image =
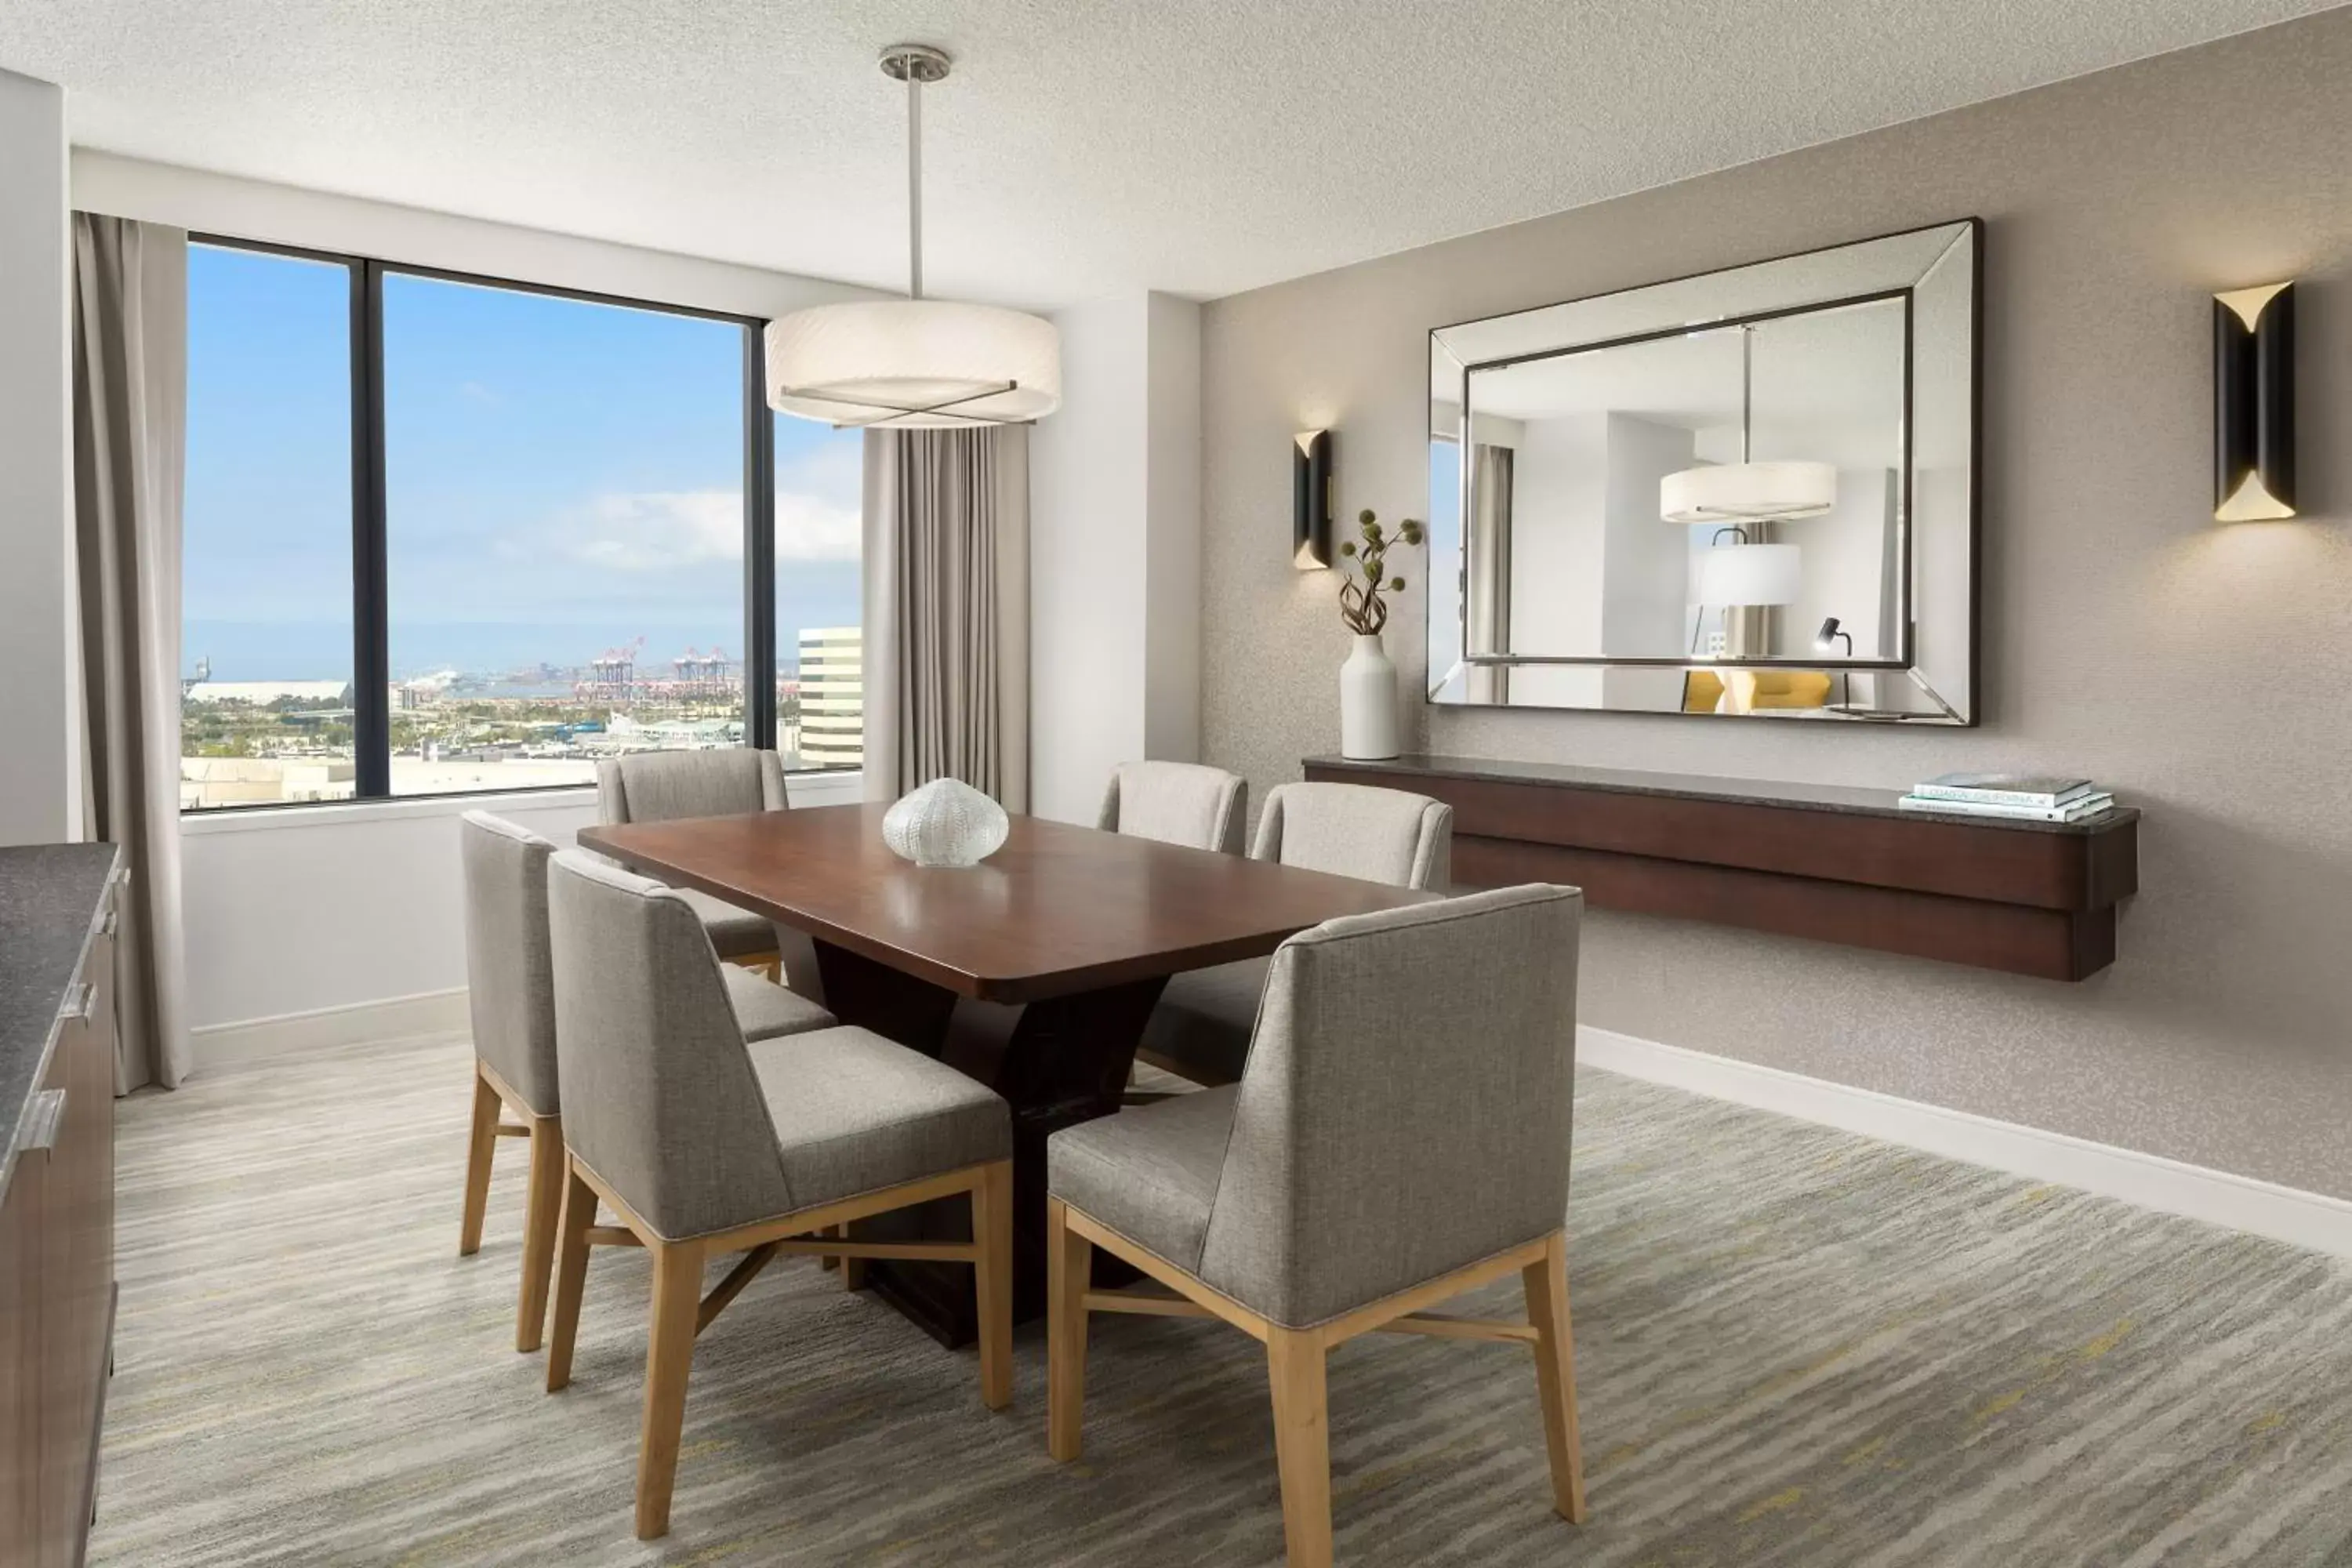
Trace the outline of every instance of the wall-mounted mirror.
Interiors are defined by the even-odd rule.
[[[1431,334],[1429,658],[1432,700],[1439,703],[1859,721],[1969,724],[1975,722],[1977,321],[1981,225],[1969,220],[1439,330]]]

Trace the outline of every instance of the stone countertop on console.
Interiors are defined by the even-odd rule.
[[[25,1128],[26,1112],[47,1069],[63,1006],[119,863],[120,850],[109,843],[0,847],[0,1194],[5,1193]]]

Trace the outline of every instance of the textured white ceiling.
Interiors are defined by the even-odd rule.
[[[142,157],[859,283],[904,286],[903,97],[874,65],[879,46],[907,37],[942,44],[958,57],[957,75],[927,96],[928,281],[932,292],[1047,305],[1146,287],[1207,298],[1550,212],[2314,12],[2332,0],[0,0],[0,65],[67,85],[76,142]]]

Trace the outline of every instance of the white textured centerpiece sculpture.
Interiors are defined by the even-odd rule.
[[[917,788],[891,805],[885,814],[882,829],[884,842],[892,851],[919,866],[968,868],[976,865],[1003,846],[1009,835],[1009,818],[1003,807],[987,795],[952,777],[941,777]]]

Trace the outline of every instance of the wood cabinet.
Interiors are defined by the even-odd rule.
[[[1454,808],[1453,873],[1458,886],[1487,888],[1538,879],[1580,887],[1591,907],[1696,920],[2053,979],[2078,982],[2116,961],[2118,904],[2137,890],[2137,810],[2116,808],[2080,823],[2061,825],[1906,812],[1895,792],[1734,780],[1444,756],[1407,756],[1378,762],[1307,758],[1306,778],[1391,787],[1434,797]]]
[[[47,1046],[46,1059],[19,1120],[0,1205],[0,1568],[69,1568],[82,1562],[95,1500],[98,1442],[110,1364],[114,1306],[113,1234],[114,943],[110,900],[90,924]]]

